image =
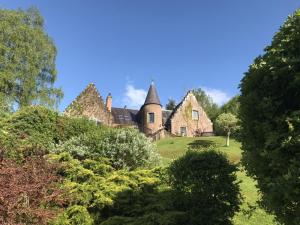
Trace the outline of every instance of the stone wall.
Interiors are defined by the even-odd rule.
[[[144,105],[141,110],[141,129],[146,135],[150,135],[155,133],[159,130],[163,129],[163,126],[162,121],[163,123],[162,116],[162,109],[160,105],[156,104],[147,104],[149,105]],[[148,113],[154,113],[155,116],[154,123],[149,123],[148,120]]]
[[[185,97],[182,102],[174,113],[170,119],[171,119],[171,127],[170,131],[172,134],[181,136],[181,127],[186,127],[186,136],[191,137],[199,135],[204,132],[213,132],[213,125],[211,121],[206,114],[203,109],[198,102],[196,98],[193,94],[192,92],[188,92],[188,93]],[[192,112],[193,110],[198,111],[198,112],[199,117],[197,121],[192,118]]]
[[[112,118],[111,114],[108,110],[96,88],[94,84],[90,84],[67,108],[64,113],[65,115],[75,117],[82,117],[80,116],[86,117],[92,120],[94,120],[102,124],[109,125],[113,124],[112,123]]]

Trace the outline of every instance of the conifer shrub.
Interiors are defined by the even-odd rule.
[[[60,163],[61,167],[58,173],[65,178],[63,184],[64,189],[68,191],[70,199],[70,204],[66,206],[66,210],[51,223],[56,225],[69,224],[79,224],[83,221],[89,221],[85,224],[100,224],[113,217],[123,217],[125,221],[136,221],[138,217],[148,213],[162,198],[157,194],[161,183],[158,173],[158,169],[148,170],[143,169],[134,171],[120,170],[116,170],[110,165],[109,160],[102,158],[87,158],[83,160],[74,159],[69,153],[64,152],[59,154],[51,154],[48,156],[51,162]],[[153,204],[151,208],[148,206]]]

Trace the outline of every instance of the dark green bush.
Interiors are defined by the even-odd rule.
[[[4,119],[0,121],[0,133],[1,131],[0,140],[1,146],[7,150],[6,152],[9,156],[22,158],[24,156],[38,153],[42,154],[47,153],[49,148],[53,145],[69,139],[74,136],[77,136],[81,134],[96,134],[104,132],[109,128],[98,126],[92,121],[82,118],[71,118],[60,115],[59,113],[44,107],[38,106],[31,106],[29,107],[24,107],[18,111],[8,116]]]
[[[300,156],[299,152],[300,146],[300,10],[291,15],[275,35],[270,46],[266,47],[263,55],[256,58],[241,82],[240,113],[242,132],[243,163],[251,176],[257,180],[259,188],[262,194],[262,198],[261,205],[270,212],[274,213],[279,221],[285,224],[296,225],[300,224]]]
[[[169,170],[170,178],[170,183],[174,193],[173,197],[174,201],[174,205],[177,210],[185,212],[185,216],[189,219],[186,224],[191,225],[205,224],[206,225],[223,225],[232,224],[231,220],[235,213],[239,210],[239,206],[241,202],[241,198],[239,186],[235,174],[237,170],[236,166],[230,164],[226,157],[220,153],[213,151],[206,151],[200,152],[192,151],[188,151],[186,155],[176,160],[171,164]]]

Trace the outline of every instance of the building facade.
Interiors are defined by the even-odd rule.
[[[90,84],[66,109],[64,113],[65,115],[75,117],[83,116],[102,124],[115,127],[133,127],[138,129],[145,134],[154,138],[155,139],[159,139],[169,135],[195,137],[193,136],[209,135],[213,134],[213,125],[191,90],[189,91],[178,105],[172,111],[163,109],[154,83],[152,83],[149,88],[147,96],[144,103],[139,110],[112,107],[113,103],[112,95],[108,94],[105,104],[94,84]]]

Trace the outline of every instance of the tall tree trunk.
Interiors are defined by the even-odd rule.
[[[226,146],[228,147],[230,143],[230,131],[228,131],[226,141]]]

